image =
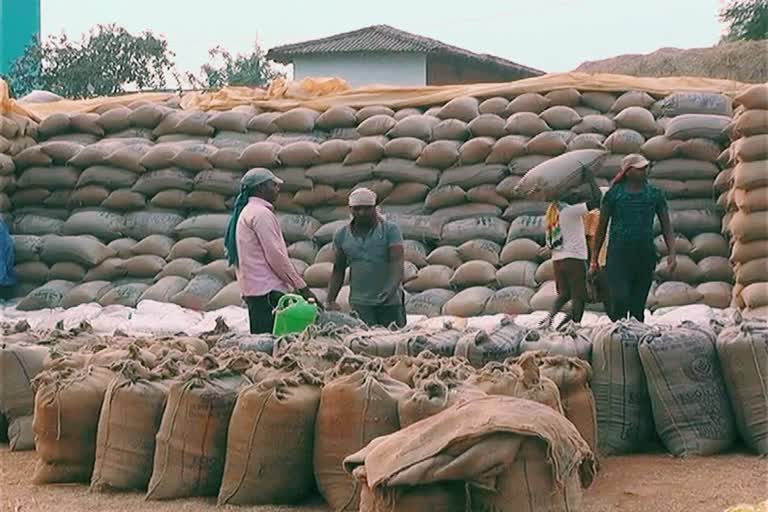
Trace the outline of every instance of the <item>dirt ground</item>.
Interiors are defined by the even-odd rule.
[[[768,498],[768,459],[740,453],[704,458],[676,459],[663,454],[608,457],[603,459],[600,473],[591,488],[585,491],[585,512],[721,512],[730,506],[741,503],[756,503]],[[237,510],[243,512],[271,512],[284,511],[307,512],[329,512],[318,497],[302,507],[216,507],[214,499],[193,499],[164,502],[146,502],[141,494],[92,494],[85,485],[62,485],[34,486],[30,484],[36,458],[35,452],[10,453],[5,445],[0,447],[0,512],[49,512],[54,511],[77,512],[212,512],[220,510]]]

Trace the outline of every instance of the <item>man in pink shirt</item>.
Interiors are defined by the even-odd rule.
[[[292,265],[273,205],[277,198],[282,181],[266,168],[255,168],[248,171],[241,180],[240,191],[236,199],[225,239],[228,261],[235,266],[242,293],[248,308],[251,334],[272,333],[274,320],[274,310],[280,297],[290,290],[295,290],[305,298],[317,301],[302,278]]]

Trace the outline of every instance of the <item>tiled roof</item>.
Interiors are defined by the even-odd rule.
[[[429,38],[403,31],[387,25],[375,25],[323,38],[276,47],[269,50],[267,54],[268,59],[287,64],[293,61],[294,57],[302,55],[337,53],[380,52],[426,53],[433,55],[444,55],[458,57],[524,74],[530,76],[541,76],[545,72],[498,57],[486,54],[479,54]]]

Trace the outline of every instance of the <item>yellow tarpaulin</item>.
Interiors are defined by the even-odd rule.
[[[243,105],[252,105],[268,110],[282,111],[301,106],[323,111],[334,106],[363,107],[373,105],[384,105],[394,108],[425,106],[442,104],[454,98],[467,95],[483,98],[498,96],[508,97],[528,92],[544,92],[572,88],[584,91],[597,91],[614,92],[632,90],[644,91],[657,96],[663,96],[679,91],[717,92],[734,96],[750,85],[736,81],[695,77],[637,77],[608,74],[564,73],[547,75],[512,82],[502,83],[415,87],[372,86],[352,89],[342,80],[335,78],[309,78],[299,81],[276,80],[268,89],[241,87],[226,87],[217,91],[184,93],[181,99],[182,109],[226,110]],[[47,103],[23,103],[9,99],[6,84],[0,80],[0,109],[4,112],[13,111],[26,114],[37,120],[57,112],[91,112],[106,105],[114,104],[125,105],[138,100],[162,102],[174,95],[167,93],[142,93],[85,100],[65,100]]]

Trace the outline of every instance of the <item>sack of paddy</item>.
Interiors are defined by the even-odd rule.
[[[705,282],[696,287],[696,291],[702,295],[700,303],[709,306],[713,308],[724,309],[729,307],[732,301],[733,286],[726,282],[718,282]]]
[[[171,237],[175,237],[175,227],[185,219],[179,213],[171,210],[149,209],[144,211],[139,211],[128,213],[124,216],[124,227],[123,231],[124,235],[137,240],[143,239],[153,234],[159,234]]]
[[[89,235],[94,236],[101,240],[110,241],[122,237],[125,230],[125,220],[123,215],[116,213],[98,209],[86,209],[73,212],[64,224],[62,230],[63,234],[68,235]]]
[[[573,423],[594,454],[598,454],[598,431],[595,400],[590,384],[592,377],[592,369],[589,363],[577,358],[561,356],[547,356],[542,359],[539,364],[541,375],[553,381],[558,387],[565,416]]]
[[[558,355],[572,357],[576,357],[585,361],[590,361],[592,350],[592,343],[585,333],[580,330],[578,324],[571,324],[558,331],[551,330],[529,331],[525,337],[520,343],[520,353],[531,352],[543,352],[549,355]]]
[[[451,289],[451,280],[454,275],[454,269],[443,265],[428,265],[419,270],[416,279],[407,283],[405,287],[409,292],[416,293],[432,289]]]
[[[45,262],[52,265],[59,262],[67,262],[78,263],[88,267],[92,267],[97,265],[110,257],[114,256],[114,252],[96,239],[89,236],[49,236],[43,238],[40,254],[41,259]]]
[[[691,324],[684,324],[676,328],[654,329],[641,338],[638,348],[641,362],[646,376],[656,430],[667,449],[674,455],[711,455],[722,452],[732,445],[737,435],[728,396],[715,349],[715,335],[710,331]]]
[[[161,257],[152,255],[140,255],[125,259],[119,264],[118,269],[122,270],[128,278],[154,278],[163,268],[165,264],[165,259]]]
[[[167,371],[173,365],[164,365],[165,371],[151,371],[135,360],[116,363],[117,375],[108,386],[100,416],[96,443],[95,462],[90,488],[95,491],[118,490],[145,490],[151,477],[155,448],[155,437],[159,429],[165,406],[171,376]]]
[[[375,438],[398,431],[400,427],[397,408],[398,403],[409,391],[408,386],[389,377],[379,362],[373,363],[349,375],[345,375],[328,382],[322,390],[315,426],[314,451],[314,472],[318,488],[328,504],[336,511],[358,510],[360,485],[345,473],[341,465],[345,458],[359,450]]]
[[[403,397],[398,404],[398,412],[401,428],[405,428],[417,422],[437,414],[461,401],[465,401],[486,396],[484,392],[465,385],[455,385],[450,382],[446,383],[435,377],[431,377],[420,382],[418,386]]]
[[[641,452],[655,440],[655,429],[645,375],[637,348],[642,337],[650,331],[650,327],[633,320],[629,320],[600,326],[593,331],[592,369],[593,373],[591,384],[596,404],[598,437],[600,452],[608,455]]]
[[[463,96],[451,100],[439,109],[437,117],[441,119],[457,119],[465,122],[469,122],[480,115],[478,108],[480,103],[476,98],[468,96]]]
[[[756,453],[763,455],[768,454],[768,393],[764,385],[768,377],[768,354],[766,350],[768,338],[768,326],[763,322],[748,322],[724,329],[720,334],[716,342],[717,353],[728,393],[734,414],[734,420],[741,438]]]
[[[375,165],[373,172],[373,176],[380,179],[385,179],[395,183],[404,182],[409,182],[420,183],[433,187],[437,185],[440,175],[440,171],[436,169],[419,166],[412,160],[400,158],[385,158]]]
[[[171,302],[183,307],[200,311],[205,309],[206,304],[227,284],[219,277],[212,274],[200,274],[191,278],[191,279],[185,288],[171,298]]]
[[[34,484],[89,482],[95,459],[97,428],[104,395],[108,385],[114,376],[113,371],[100,367],[90,366],[81,370],[66,369],[41,373],[33,380],[36,389],[33,426],[36,449],[39,458],[33,477]]]
[[[496,291],[492,297],[487,301],[484,312],[485,315],[509,314],[510,315],[527,314],[532,312],[530,302],[536,291],[524,286],[506,286]]]
[[[237,281],[233,281],[222,288],[205,306],[205,311],[212,311],[224,308],[230,306],[242,306],[243,304],[242,292],[239,284]]]
[[[229,425],[224,472],[218,499],[219,504],[246,505],[290,503],[299,502],[314,489],[313,452],[315,432],[315,421],[321,397],[320,380],[305,372],[278,378],[268,379],[241,389]]]
[[[428,328],[420,332],[414,331],[411,336],[401,338],[396,346],[395,355],[400,355],[417,356],[426,352],[442,357],[452,357],[454,353],[456,344],[463,333],[459,330],[448,326],[444,328]]]
[[[138,304],[140,298],[150,285],[140,282],[131,282],[119,284],[115,281],[114,287],[101,297],[98,302],[102,306],[119,305],[132,308]]]
[[[176,235],[180,238],[195,237],[207,240],[212,240],[224,236],[231,215],[222,213],[223,214],[207,214],[195,216],[181,222],[175,226]]]
[[[440,186],[455,185],[461,187],[465,190],[478,186],[488,184],[498,184],[507,174],[507,166],[500,164],[488,164],[481,163],[470,165],[463,165],[444,170],[440,177],[439,182]]]
[[[431,116],[421,115],[409,115],[398,121],[394,127],[385,134],[391,139],[403,137],[413,137],[429,142],[432,138],[432,130],[440,121],[439,119]]]
[[[728,138],[728,129],[732,122],[731,116],[700,114],[685,114],[676,117],[669,122],[665,129],[664,134],[667,138],[675,140],[687,140],[695,138],[701,138],[715,140],[723,140]]]
[[[55,280],[48,282],[32,291],[23,298],[16,308],[21,311],[32,311],[60,307],[64,297],[68,293],[77,285],[71,281]]]
[[[243,360],[233,358],[223,367],[218,367],[214,358],[206,358],[198,367],[182,376],[171,384],[165,409],[157,436],[152,476],[148,485],[147,498],[160,500],[198,496],[217,496],[221,485],[227,444],[227,434],[231,416],[240,389],[251,381],[242,374]]]
[[[378,439],[344,461],[345,470],[365,476],[364,498],[373,511],[383,511],[394,504],[398,510],[433,510],[460,511],[471,501],[473,509],[506,511],[519,510],[519,503],[528,503],[531,510],[580,510],[581,489],[579,478],[588,487],[594,473],[594,461],[592,453],[573,425],[565,418],[543,405],[510,397],[486,397],[456,404],[436,415],[414,424],[396,433]],[[465,488],[453,485],[453,481],[463,481]],[[467,443],[457,443],[469,436],[472,440]],[[445,448],[462,445],[459,450]],[[489,487],[488,478],[496,484]]]
[[[492,297],[494,292],[490,288],[477,286],[463,290],[446,302],[443,307],[443,314],[465,318],[480,315],[484,311],[487,301]]]
[[[47,348],[23,343],[2,343],[0,347],[0,414],[7,422],[7,430],[9,447],[11,451],[34,450],[34,438],[32,430],[32,418],[34,411],[34,394],[32,386],[32,380],[43,368],[43,362],[48,352]]]
[[[478,260],[463,263],[453,274],[450,280],[450,286],[456,288],[466,288],[472,286],[482,286],[487,285],[495,281],[496,277],[496,271],[494,266],[486,261]]]
[[[496,280],[500,286],[504,287],[515,286],[521,286],[531,288],[537,288],[536,276],[539,265],[531,261],[514,261],[507,264],[496,272]]]
[[[510,357],[518,357],[520,343],[526,335],[527,330],[515,324],[510,320],[504,320],[499,326],[490,331],[478,330],[467,333],[458,340],[454,355],[466,359],[476,368],[482,368],[489,362],[495,361],[501,362]]]
[[[655,308],[660,308],[689,305],[698,303],[702,297],[701,293],[687,283],[676,281],[668,281],[660,284],[653,294],[655,298]]]
[[[76,286],[65,295],[62,300],[61,305],[65,309],[74,307],[83,304],[96,303],[108,292],[112,289],[112,283],[108,281],[98,280],[84,283]]]
[[[445,244],[460,245],[468,241],[475,239],[483,239],[501,243],[506,239],[509,224],[505,221],[496,217],[477,217],[453,221],[445,224],[442,228],[441,237],[441,242]]]
[[[444,305],[454,297],[456,293],[450,290],[444,289],[428,289],[420,293],[410,294],[405,303],[407,313],[413,315],[423,315],[429,317],[436,317],[441,315]]]
[[[595,171],[601,164],[603,159],[607,156],[607,152],[596,150],[579,150],[567,153],[538,165],[526,173],[515,189],[516,193],[525,195],[532,194],[546,198],[561,196],[564,192],[576,187],[582,183],[583,169]]]
[[[731,116],[733,112],[731,98],[723,94],[708,92],[677,92],[665,97],[654,104],[652,110],[659,117],[675,117],[687,114],[705,114],[727,116]]]

